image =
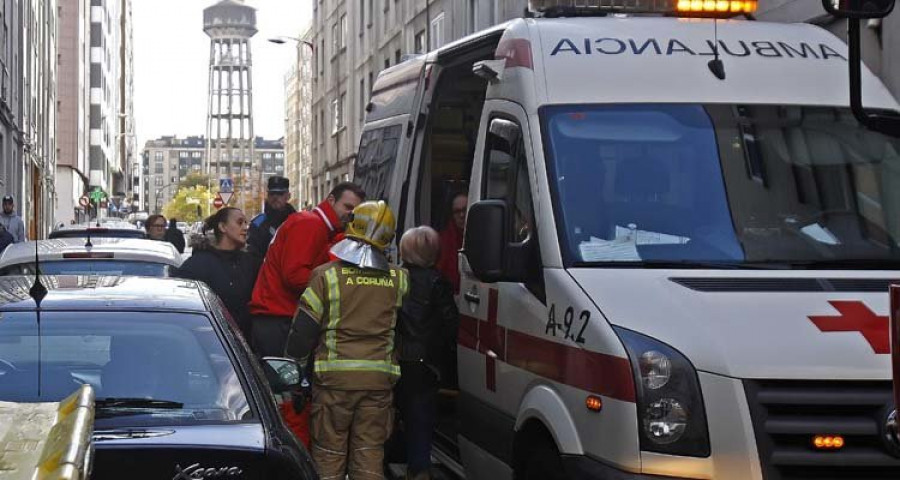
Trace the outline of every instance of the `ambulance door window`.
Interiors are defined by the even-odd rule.
[[[506,202],[510,218],[507,227],[511,242],[519,245],[529,242],[533,244],[530,250],[534,254],[529,261],[529,275],[525,286],[543,302],[545,298],[540,251],[536,234],[532,191],[528,171],[528,157],[521,127],[513,121],[501,118],[494,118],[491,122],[492,128],[489,129],[485,152],[485,173],[483,177],[482,198],[487,199],[502,200]],[[499,135],[491,132],[504,132]]]

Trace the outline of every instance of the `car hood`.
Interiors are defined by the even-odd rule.
[[[93,438],[95,449],[92,479],[97,480],[126,478],[135,479],[183,479],[200,478],[265,479],[265,432],[260,424],[234,425],[171,427],[156,427],[96,429]]]
[[[888,299],[887,286],[891,279],[900,276],[895,272],[753,271],[735,270],[715,271],[630,269],[626,270],[574,269],[569,272],[591,298],[610,323],[653,337],[681,351],[699,370],[739,378],[798,379],[890,379]]]

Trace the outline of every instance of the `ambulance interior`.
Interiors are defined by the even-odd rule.
[[[439,231],[445,229],[450,219],[450,207],[453,197],[458,193],[467,192],[473,164],[479,126],[488,82],[472,73],[472,67],[475,62],[494,58],[496,40],[480,48],[467,50],[454,58],[441,62],[441,67],[436,70],[437,82],[434,87],[435,95],[431,100],[428,119],[421,151],[422,169],[418,181],[416,221],[418,225],[430,225]],[[438,417],[434,443],[443,451],[458,457],[456,442],[458,430],[457,411],[458,387],[455,349],[450,359],[442,370],[441,391],[438,400]]]
[[[440,68],[431,104],[423,142],[421,159],[423,167],[420,172],[416,218],[418,225],[427,224],[438,230],[444,229],[450,219],[450,204],[457,193],[467,192],[480,120],[488,82],[472,73],[472,67],[475,62],[493,57],[493,47],[457,57]]]

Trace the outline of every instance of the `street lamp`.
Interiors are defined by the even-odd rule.
[[[277,36],[268,39],[269,42],[280,45],[289,42],[295,42],[303,44],[307,46],[314,51],[315,49],[314,45],[312,42],[295,37],[287,36]]]

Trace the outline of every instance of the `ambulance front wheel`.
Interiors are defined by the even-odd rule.
[[[543,432],[529,435],[517,442],[521,448],[517,448],[515,476],[515,480],[564,480],[568,478],[565,472],[562,460],[558,450],[549,433]]]

